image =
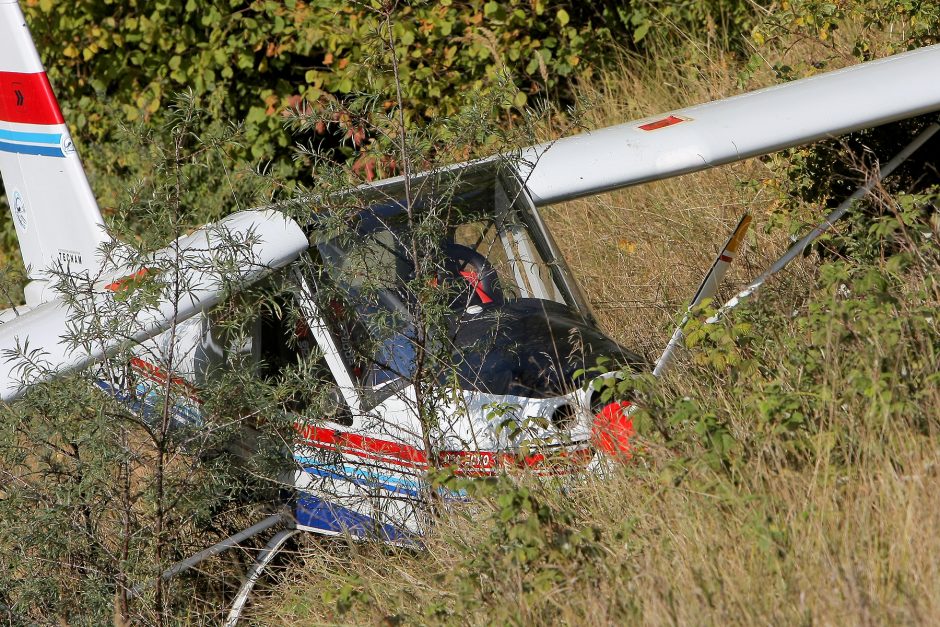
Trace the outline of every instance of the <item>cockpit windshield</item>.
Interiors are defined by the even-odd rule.
[[[522,298],[538,298],[575,306],[566,297],[551,269],[550,261],[546,260],[523,224],[517,221],[497,221],[493,216],[463,215],[465,221],[442,232],[437,241],[424,241],[413,236],[404,221],[381,220],[371,217],[363,218],[355,233],[355,241],[331,240],[320,245],[319,252],[333,280],[353,290],[368,289],[375,292],[379,288],[389,291],[392,298],[387,305],[395,303],[394,294],[401,295],[403,290],[418,275],[417,266],[430,276],[429,280],[459,286],[464,283],[469,293],[466,302],[454,302],[454,307],[484,307]]]
[[[588,322],[590,315],[533,209],[515,206],[498,179],[490,177],[487,185],[472,181],[466,194],[454,194],[436,205],[426,198],[419,198],[408,212],[402,202],[381,200],[358,212],[344,231],[317,243],[320,272],[317,293],[330,295],[317,306],[329,324],[353,376],[363,388],[375,390],[409,378],[435,341],[420,328],[433,318],[452,339],[461,336],[458,326],[469,318],[498,317],[502,311],[541,302]],[[429,303],[438,304],[438,315],[429,310]],[[329,283],[329,290],[319,289]]]

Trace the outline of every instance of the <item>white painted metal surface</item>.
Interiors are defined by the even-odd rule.
[[[4,71],[29,72],[42,72],[43,68],[40,58],[36,50],[22,14],[19,8],[17,0],[0,0],[0,31],[4,35],[0,40],[0,60],[2,60]]]
[[[89,186],[80,160],[56,101],[16,0],[0,0],[0,171],[28,276],[38,283],[26,289],[27,304],[38,305],[45,294],[41,284],[51,268],[68,268],[70,272],[95,271],[101,266],[96,254],[100,246],[110,240],[94,196]]]
[[[296,529],[286,529],[281,531],[272,538],[258,556],[254,564],[247,574],[246,579],[239,591],[227,616],[224,627],[235,627],[238,623],[248,600],[249,595],[266,568],[291,537],[300,531]]]
[[[612,127],[589,132],[523,150],[519,172],[536,204],[540,206],[696,171],[940,109],[940,44],[825,74]]]
[[[182,321],[216,304],[226,288],[254,282],[271,271],[295,260],[308,246],[306,235],[295,222],[274,211],[247,211],[233,214],[220,222],[203,228],[154,254],[154,259],[178,258],[180,283],[185,289],[173,297],[173,289],[166,289],[154,305],[138,311],[120,305],[120,299],[126,296],[120,285],[121,279],[133,277],[140,269],[130,269],[96,285],[92,291],[79,299],[79,306],[70,306],[61,299],[52,300],[0,326],[0,399],[6,401],[17,397],[31,384],[88,364],[104,357],[125,342],[140,342],[157,335],[171,326],[173,320]],[[103,334],[85,346],[72,346],[63,336],[77,324],[90,328],[119,329],[114,335]],[[33,368],[14,354],[23,350],[33,353]],[[154,277],[166,286],[175,279],[170,270]],[[136,314],[132,321],[120,317]],[[231,270],[233,266],[238,270],[234,276]]]

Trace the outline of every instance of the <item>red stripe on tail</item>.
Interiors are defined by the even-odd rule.
[[[64,120],[48,79],[44,72],[32,73],[0,72],[0,121],[6,122],[45,125],[62,124]]]

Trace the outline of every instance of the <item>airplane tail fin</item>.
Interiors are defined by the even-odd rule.
[[[49,269],[60,268],[76,273],[97,268],[96,253],[100,245],[110,240],[100,212],[19,6],[16,0],[0,0],[0,172],[30,284],[26,288],[27,305],[39,304]]]

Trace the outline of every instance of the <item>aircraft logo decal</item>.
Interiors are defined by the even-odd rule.
[[[74,144],[70,136],[63,133],[61,141],[61,149],[64,155],[75,153],[75,149]]]
[[[18,190],[14,190],[13,197],[12,209],[17,222],[22,230],[23,232],[27,231],[28,223],[25,199]]]
[[[58,259],[60,263],[66,266],[70,264],[84,265],[81,253],[77,251],[60,249],[58,251]]]

